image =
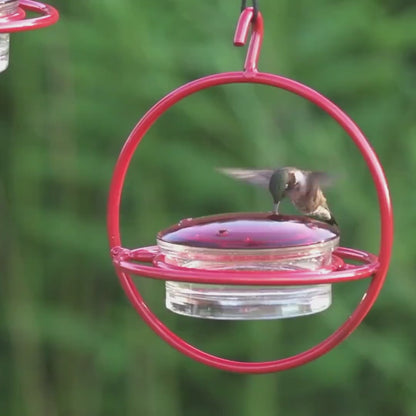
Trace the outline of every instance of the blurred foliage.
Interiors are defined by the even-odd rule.
[[[107,190],[119,149],[137,121],[158,99],[185,82],[208,74],[241,69],[246,49],[234,49],[231,42],[240,7],[240,2],[89,0],[82,1],[54,1],[62,16],[59,24],[44,30],[12,35],[10,68],[0,75],[0,227],[0,414],[9,416],[106,415],[211,415],[216,413],[244,415],[416,415],[415,258],[416,190],[416,8],[413,0],[312,1],[261,1],[265,24],[265,37],[260,63],[261,70],[288,76],[319,90],[343,108],[362,128],[380,157],[391,186],[396,222],[394,257],[386,284],[373,310],[353,335],[329,354],[305,366],[282,373],[258,376],[229,374],[192,362],[159,339],[137,316],[119,286],[109,258],[105,224]],[[216,166],[267,167],[291,165],[334,172],[339,179],[327,196],[342,229],[342,244],[377,252],[379,243],[379,219],[377,199],[368,170],[353,143],[336,123],[313,105],[286,92],[255,85],[230,85],[207,90],[188,98],[169,110],[149,131],[135,155],[125,185],[122,209],[123,245],[130,247],[153,244],[157,232],[182,218],[222,212],[270,209],[269,196],[260,190],[234,182],[214,172]],[[355,308],[366,288],[367,282],[334,285],[334,306],[324,313],[295,320],[260,322],[210,322],[175,316],[163,308],[164,287],[161,282],[136,279],[145,299],[163,321],[187,340],[209,352],[240,360],[267,360],[292,355],[314,345],[335,330]]]

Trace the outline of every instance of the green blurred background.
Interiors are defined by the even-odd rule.
[[[416,415],[416,253],[413,234],[416,221],[416,9],[414,0],[309,1],[261,0],[266,29],[259,69],[294,78],[322,92],[346,111],[362,128],[380,157],[390,184],[396,217],[394,257],[383,291],[362,325],[344,343],[316,361],[287,372],[256,376],[232,374],[206,367],[183,356],[159,339],[134,312],[120,287],[110,261],[106,236],[106,200],[114,163],[127,136],[139,119],[159,98],[185,82],[208,74],[241,69],[246,49],[231,46],[240,5],[240,1],[176,1],[124,0],[54,1],[62,17],[55,27],[11,36],[11,65],[0,77],[0,271],[0,414],[8,416],[103,415],[168,415],[203,416],[217,413],[243,415]],[[379,252],[379,217],[377,200],[368,169],[352,142],[336,123],[310,103],[277,89],[251,85],[229,85],[200,92],[172,108],[152,127],[134,156],[125,185],[122,209],[122,245],[132,248],[155,243],[155,233],[183,218],[232,211],[268,211],[271,202],[266,192],[233,181],[213,171],[216,166],[263,167],[291,165],[334,172],[339,179],[327,196],[341,228],[342,245]],[[361,282],[335,285],[333,306],[323,314],[290,320],[261,322],[214,322],[177,316],[164,309],[164,283],[137,278],[139,289],[160,318],[185,339],[213,354],[240,360],[269,360],[292,355],[311,347],[334,331],[355,308],[369,283]],[[289,204],[282,205],[285,212],[293,212]]]

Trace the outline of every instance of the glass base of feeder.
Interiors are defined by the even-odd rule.
[[[166,282],[166,307],[173,312],[183,315],[200,318],[232,320],[281,319],[309,315],[323,311],[331,305],[332,295],[332,288],[330,284],[321,285],[265,287],[212,285],[206,284],[196,284],[177,282]]]
[[[277,215],[266,213],[242,213],[240,214],[228,214],[184,220],[172,227],[159,233],[157,241],[165,266],[180,269],[212,270],[219,273],[231,270],[238,271],[291,271],[296,272],[321,270],[324,274],[332,263],[332,251],[338,246],[339,234],[337,230],[323,223],[303,217]],[[184,315],[201,318],[234,320],[277,319],[309,315],[323,311],[331,305],[332,297],[332,288],[331,284],[311,285],[293,285],[269,286],[189,283],[167,281],[166,286],[166,307],[173,312]]]

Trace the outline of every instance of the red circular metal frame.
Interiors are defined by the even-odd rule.
[[[51,25],[57,22],[59,18],[59,13],[55,8],[49,5],[30,0],[20,0],[17,12],[11,15],[0,17],[0,33],[9,33],[32,30],[43,28]],[[34,18],[25,19],[26,11],[34,12],[42,15],[42,16]]]
[[[108,204],[108,233],[113,261],[122,286],[132,304],[147,324],[165,341],[184,354],[204,364],[225,370],[243,373],[264,373],[284,370],[304,364],[323,355],[341,342],[358,327],[374,303],[383,285],[390,261],[393,238],[393,223],[392,208],[388,186],[383,170],[374,151],[357,125],[338,107],[328,99],[316,91],[296,81],[277,75],[257,71],[257,63],[263,32],[263,22],[260,12],[255,22],[252,21],[253,12],[251,7],[242,12],[236,31],[235,44],[240,46],[245,43],[250,22],[254,27],[245,65],[245,71],[220,73],[201,78],[181,86],[164,97],[151,108],[138,123],[129,136],[118,158],[111,183]],[[155,246],[129,250],[121,247],[119,224],[119,214],[122,189],[129,164],[138,145],[143,137],[160,116],[179,101],[199,91],[212,87],[232,83],[252,83],[266,85],[285,90],[300,96],[320,107],[338,123],[348,134],[357,146],[367,164],[376,188],[380,210],[381,234],[380,248],[378,257],[372,254],[348,248],[339,248],[334,254],[344,259],[352,259],[365,264],[359,265],[338,264],[338,269],[333,271],[277,272],[228,271],[219,273],[214,271],[171,268],[161,267],[157,261],[158,251]],[[243,362],[226,359],[204,352],[183,340],[164,325],[151,311],[134,285],[130,274],[166,280],[218,284],[271,285],[294,285],[328,283],[333,283],[373,277],[366,293],[354,312],[334,333],[313,348],[293,356],[273,361],[259,362]],[[136,262],[157,264],[150,267]]]

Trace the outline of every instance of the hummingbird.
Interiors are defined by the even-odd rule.
[[[273,199],[273,214],[279,214],[279,204],[283,198],[288,197],[296,208],[302,213],[308,216],[325,222],[331,225],[339,226],[336,221],[329,208],[321,187],[328,186],[331,182],[331,177],[327,173],[319,171],[312,171],[302,170],[295,167],[284,167],[276,169],[251,169],[229,168],[219,168],[218,171],[231,177],[256,185],[263,187],[268,189]]]

